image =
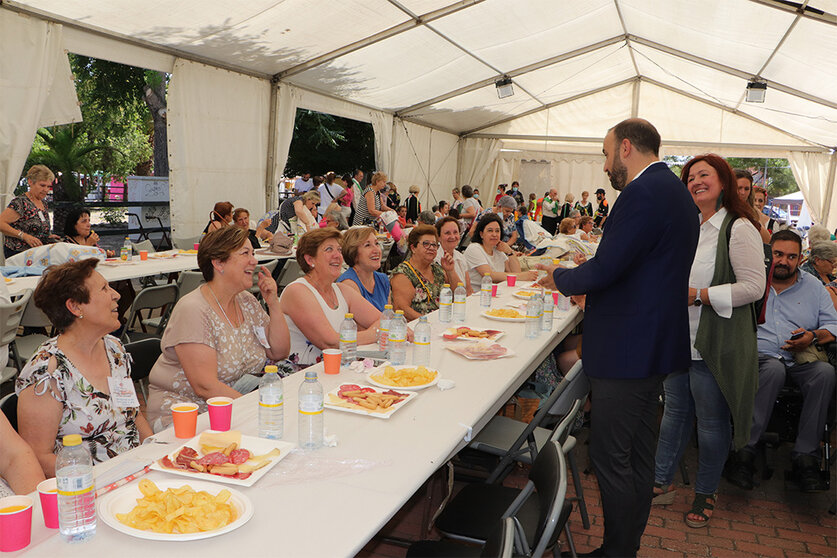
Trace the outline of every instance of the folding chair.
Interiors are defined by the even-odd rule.
[[[10,348],[14,356],[15,367],[16,365],[20,371],[26,363],[40,346],[45,341],[50,338],[48,336],[40,333],[33,333],[16,337]],[[20,326],[27,328],[51,328],[52,324],[48,318],[34,303],[30,297],[26,306],[20,319]]]
[[[15,350],[13,346],[21,320],[33,292],[27,289],[22,293],[14,297],[11,302],[0,302],[0,347],[9,347],[9,357],[16,360],[12,360],[13,366],[6,365],[0,372],[0,385],[5,382],[14,378],[19,366],[15,357]]]
[[[200,271],[184,271],[180,273],[176,284],[177,284],[179,291],[178,299],[184,296],[198,287],[205,282],[203,275]]]
[[[511,517],[506,517],[496,525],[491,536],[482,547],[463,545],[447,539],[419,541],[409,546],[406,556],[408,558],[512,558],[514,549],[515,535],[515,520]]]
[[[173,242],[174,248],[182,250],[190,250],[194,249],[194,244],[199,243],[201,239],[200,235],[192,237],[173,237]]]
[[[279,292],[298,278],[303,276],[302,271],[296,259],[288,259],[286,262],[277,280],[277,285]]]
[[[571,553],[575,557],[575,550],[570,535],[567,522],[573,503],[565,501],[567,487],[566,474],[566,464],[561,446],[557,441],[550,441],[543,447],[529,471],[529,480],[522,490],[495,484],[480,483],[467,485],[454,497],[435,523],[436,528],[446,537],[473,543],[483,543],[490,538],[498,520],[510,517],[515,520],[515,554],[527,557],[540,557],[548,549],[555,549],[562,529],[566,532]]]
[[[124,346],[131,359],[131,377],[135,384],[139,384],[142,393],[146,401],[148,397],[148,383],[147,379],[153,367],[161,353],[161,346],[160,339],[156,338],[149,338],[125,344]]]
[[[268,275],[272,277],[273,272],[278,264],[278,260],[274,259],[262,264],[257,265],[254,272],[253,277],[253,285],[247,290],[252,294],[259,297],[260,293],[258,285],[259,272],[262,267],[266,271]]]
[[[121,338],[123,344],[149,337],[160,337],[166,326],[173,307],[178,298],[179,290],[175,283],[145,288],[139,292],[131,305]],[[141,311],[146,310],[152,311],[158,308],[162,310],[159,322],[149,322],[149,317],[143,318]],[[128,332],[139,316],[142,332]],[[147,324],[155,328],[155,333],[149,334],[146,329]]]

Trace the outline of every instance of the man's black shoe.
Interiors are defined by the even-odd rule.
[[[810,455],[800,455],[793,460],[793,467],[792,472],[794,480],[798,484],[800,491],[807,493],[825,491],[826,487],[820,475],[819,465],[819,461],[817,457]]]
[[[601,547],[586,553],[577,553],[578,558],[593,557],[597,558],[604,557],[605,555]],[[569,557],[571,556],[571,552],[565,551],[561,553],[562,558]]]
[[[731,454],[727,469],[726,478],[732,484],[740,488],[747,490],[752,490],[754,486],[755,460],[755,454],[745,449]]]

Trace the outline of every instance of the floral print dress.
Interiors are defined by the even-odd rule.
[[[8,206],[20,216],[19,219],[9,224],[14,228],[20,230],[37,238],[46,243],[49,238],[51,227],[50,217],[47,211],[38,209],[36,205],[24,194],[12,199]],[[29,244],[19,238],[6,236],[4,239],[5,246],[16,253],[21,252],[30,248]]]
[[[428,282],[426,278],[420,276],[413,266],[408,261],[404,261],[395,268],[392,272],[392,276],[399,274],[403,274],[409,279],[415,290],[411,302],[411,308],[423,316],[439,308],[439,298],[440,292],[446,280],[444,271],[440,264],[434,262],[430,265],[433,276],[433,282]]]
[[[54,446],[54,453],[61,449],[63,436],[69,434],[80,434],[91,452],[94,462],[105,461],[140,444],[140,438],[135,421],[139,408],[120,409],[114,406],[109,395],[95,389],[60,349],[55,336],[43,343],[21,372],[16,382],[17,395],[30,386],[34,386],[35,394],[42,395],[49,391],[53,398],[63,404],[63,410]],[[112,377],[130,377],[130,366],[128,357],[120,342],[113,336],[108,335],[103,338]],[[50,372],[50,363],[54,358],[55,368]]]

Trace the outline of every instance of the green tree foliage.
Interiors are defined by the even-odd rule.
[[[297,109],[294,133],[285,170],[285,176],[293,176],[307,172],[318,175],[331,171],[341,174],[360,168],[366,171],[375,170],[374,147],[374,135],[371,124],[308,110]]]
[[[766,189],[770,198],[781,196],[799,191],[799,188],[793,175],[787,159],[781,158],[750,158],[726,157],[727,162],[735,169],[747,169],[754,175],[754,183]],[[666,156],[664,160],[673,172],[679,176],[685,163],[692,158],[688,156]]]
[[[72,125],[57,126],[50,129],[40,129],[37,133],[39,141],[33,149],[29,158],[30,165],[39,164],[45,165],[57,174],[61,172],[60,183],[64,199],[71,201],[81,201],[86,193],[80,184],[78,174],[82,172],[92,174],[92,159],[95,154],[111,151],[111,146],[90,143],[79,125]]]

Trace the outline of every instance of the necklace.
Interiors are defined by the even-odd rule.
[[[223,307],[220,303],[211,286],[207,284],[207,286],[212,294],[222,313],[225,318],[232,329],[236,329],[236,326],[234,326],[229,318],[226,313]],[[236,308],[235,303],[233,301],[234,308]],[[236,315],[237,318],[237,312]]]

